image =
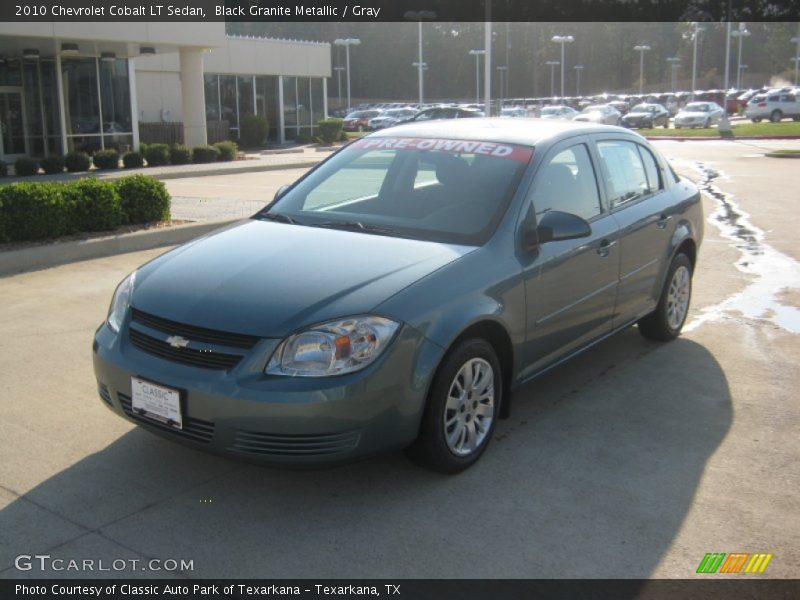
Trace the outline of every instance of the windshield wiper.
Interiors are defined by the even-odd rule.
[[[408,238],[413,237],[402,233],[393,228],[365,223],[358,221],[336,221],[333,220],[310,224],[309,226],[360,232],[397,237]]]
[[[261,219],[266,219],[295,225],[300,224],[297,220],[290,216],[284,213],[272,212],[263,212],[258,214],[255,216]]]

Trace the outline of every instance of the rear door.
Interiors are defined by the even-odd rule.
[[[665,185],[665,175],[655,155],[643,144],[624,138],[607,138],[599,136],[594,141],[604,182],[609,209],[620,230],[620,280],[615,311],[615,328],[653,310],[657,303],[660,290],[660,276],[662,263],[666,258],[669,241],[675,227],[674,210],[671,195]]]
[[[542,244],[528,258],[529,262],[523,265],[527,308],[527,341],[523,359],[527,366],[520,375],[525,378],[592,341],[610,332],[619,274],[618,224],[604,208],[588,141],[578,142],[571,140],[557,145],[548,152],[528,193],[528,218],[536,218],[551,210],[576,214],[589,222],[592,232],[590,237]]]

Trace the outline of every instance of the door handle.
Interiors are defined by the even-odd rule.
[[[670,215],[662,214],[657,222],[657,226],[661,229],[665,229],[666,228],[669,221],[671,220],[672,216]]]
[[[596,251],[598,255],[602,257],[606,257],[610,254],[610,249],[618,242],[614,241],[611,241],[607,239],[603,239],[600,244]]]

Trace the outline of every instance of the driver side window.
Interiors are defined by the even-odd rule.
[[[574,214],[588,221],[601,214],[601,203],[594,169],[587,149],[584,144],[577,144],[558,153],[543,166],[537,175],[532,200],[536,214],[540,215],[548,211],[559,211]]]

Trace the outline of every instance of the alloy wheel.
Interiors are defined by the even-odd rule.
[[[670,327],[676,330],[680,328],[687,314],[689,303],[691,287],[691,277],[689,271],[685,266],[681,265],[675,271],[670,283],[667,298],[667,320]]]
[[[450,451],[457,456],[468,456],[481,447],[486,441],[494,416],[495,393],[494,388],[494,371],[490,363],[481,358],[472,358],[463,364],[456,374],[450,386],[445,404],[443,424],[446,443]]]

